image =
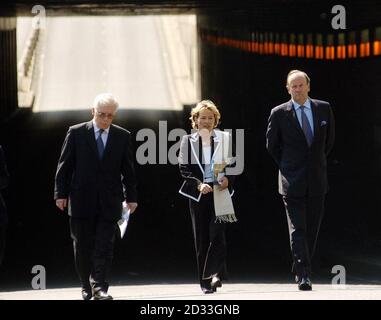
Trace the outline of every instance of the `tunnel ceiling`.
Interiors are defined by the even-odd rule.
[[[44,6],[50,16],[71,15],[133,15],[156,14],[178,14],[201,13],[224,11],[229,11],[252,10],[271,7],[282,10],[293,6],[298,7],[311,5],[324,7],[328,3],[334,5],[336,1],[298,0],[240,0],[228,1],[206,0],[147,0],[125,1],[111,0],[113,1],[97,0],[93,1],[69,0],[65,1],[59,0],[47,0],[43,1],[29,0],[17,1],[3,0],[0,10],[1,15],[5,16],[9,15],[26,16],[30,16],[32,7],[37,4]],[[360,0],[344,1],[339,4],[354,3],[365,5],[379,2],[376,0],[368,0],[362,1]]]
[[[26,16],[31,17],[40,11],[31,12],[34,5],[44,5],[47,17],[58,16],[106,16],[168,14],[196,14],[204,19],[208,20],[208,26],[220,29],[240,30],[244,29],[268,31],[277,31],[332,32],[331,20],[334,14],[331,10],[333,6],[338,4],[337,0],[322,1],[316,0],[242,0],[221,1],[213,0],[143,0],[127,1],[113,0],[109,1],[101,0],[90,1],[76,0],[44,0],[40,1],[32,0],[3,0],[0,10],[0,16]],[[381,5],[381,0],[340,0],[340,5],[345,6],[347,23],[346,30],[357,30],[380,27]]]

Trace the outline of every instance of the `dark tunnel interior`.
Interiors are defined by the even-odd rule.
[[[348,266],[347,274],[379,281],[361,262],[353,263],[352,258],[365,257],[380,258],[381,240],[381,156],[381,56],[372,45],[370,53],[360,57],[361,31],[369,30],[370,42],[381,41],[376,32],[381,26],[381,5],[378,1],[344,2],[347,14],[346,30],[333,30],[330,22],[332,2],[310,2],[308,7],[297,1],[254,1],[249,5],[239,1],[231,8],[210,2],[206,5],[184,1],[182,6],[173,6],[173,13],[181,13],[186,7],[197,15],[197,25],[201,86],[201,98],[214,100],[220,107],[222,115],[221,129],[245,129],[245,170],[236,180],[234,202],[239,222],[228,227],[228,269],[231,280],[264,278],[289,279],[291,261],[286,217],[281,198],[277,191],[277,169],[265,146],[265,136],[268,117],[272,108],[290,99],[285,87],[286,76],[289,70],[296,69],[304,70],[311,78],[311,97],[328,101],[332,104],[336,123],[336,142],[328,160],[328,176],[330,188],[326,201],[325,212],[318,245],[316,273],[323,278],[330,278],[332,266],[340,264]],[[9,218],[5,258],[0,270],[0,288],[30,287],[31,270],[34,265],[44,265],[47,271],[48,286],[53,287],[76,283],[72,244],[67,216],[59,212],[53,201],[54,177],[63,139],[69,125],[90,120],[90,111],[62,111],[54,113],[34,113],[30,110],[18,108],[14,90],[14,54],[11,31],[0,30],[1,69],[0,142],[4,149],[10,176],[10,185],[2,193],[8,209]],[[182,182],[177,165],[165,164],[137,164],[139,209],[132,217],[125,238],[116,242],[111,283],[154,281],[196,281],[196,267],[188,202],[177,192]],[[321,59],[289,54],[284,56],[258,51],[244,44],[256,42],[256,34],[267,33],[285,35],[292,45],[292,35],[322,34],[324,48],[329,46],[328,36],[355,32],[359,51],[357,57],[329,59],[328,53]],[[158,133],[160,120],[167,120],[167,130],[182,128],[190,132],[189,107],[185,107],[184,111],[120,110],[114,122],[131,131],[134,138],[140,129],[149,128]],[[72,3],[62,1],[62,15],[70,15]],[[13,14],[24,14],[28,7],[24,4]],[[143,2],[141,9],[144,14],[153,8]],[[109,10],[100,3],[98,9],[103,14]],[[163,10],[171,10],[168,2],[162,2]],[[237,45],[222,39],[233,39],[242,43]],[[133,139],[135,150],[142,143]],[[160,14],[160,4],[154,10]]]

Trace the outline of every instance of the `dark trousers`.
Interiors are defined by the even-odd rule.
[[[291,250],[293,261],[292,271],[299,277],[310,276],[311,272],[311,260],[314,254],[316,247],[318,235],[324,211],[324,202],[325,196],[309,197],[293,197],[283,196],[283,200],[285,207],[287,216]]]
[[[108,291],[108,284],[106,280],[111,267],[116,228],[116,222],[104,220],[96,217],[88,219],[83,219],[70,217],[70,228],[73,241],[74,254],[76,270],[81,282],[83,288],[91,288],[95,292],[101,290]]]
[[[216,223],[213,199],[213,193],[209,193],[202,196],[199,203],[190,199],[190,209],[196,254],[199,278],[200,284],[202,288],[210,288],[210,281],[215,275],[223,279],[226,275],[226,250],[225,223]]]

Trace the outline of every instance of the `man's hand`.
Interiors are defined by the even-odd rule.
[[[63,211],[67,206],[67,199],[56,199],[56,205],[59,209]]]
[[[127,207],[130,211],[131,214],[135,211],[138,205],[138,203],[134,202],[127,202]]]

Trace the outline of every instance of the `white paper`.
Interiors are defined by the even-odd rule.
[[[123,202],[122,218],[117,222],[118,226],[119,226],[121,238],[123,238],[125,234],[127,227],[130,215],[130,209],[128,209],[126,202]]]

